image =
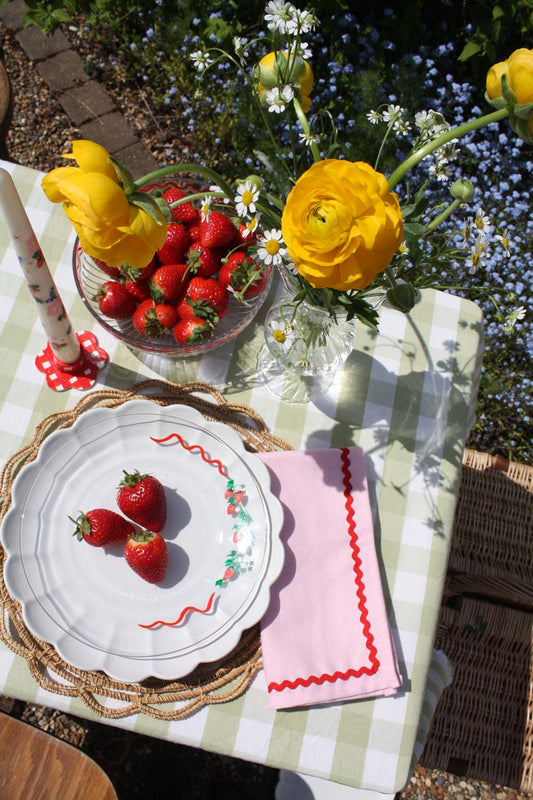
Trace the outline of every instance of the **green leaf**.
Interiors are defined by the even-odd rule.
[[[129,169],[123,164],[117,160],[111,155],[109,159],[115,170],[120,184],[127,195],[133,194],[135,188],[135,184],[133,176]]]
[[[482,47],[478,43],[471,41],[467,42],[458,58],[458,60],[463,62],[476,55],[482,51]]]
[[[426,230],[425,226],[417,222],[404,223],[404,236],[418,237],[424,234]]]
[[[164,221],[162,217],[158,200],[143,192],[134,192],[128,196],[129,202],[147,213],[153,220],[162,225]]]

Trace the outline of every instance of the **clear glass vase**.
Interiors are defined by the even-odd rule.
[[[355,319],[348,321],[342,311],[337,312],[334,318],[323,308],[312,305],[305,301],[294,303],[291,295],[283,295],[270,308],[265,321],[265,342],[269,352],[278,365],[301,376],[321,376],[333,374],[344,362],[353,348],[356,332]]]

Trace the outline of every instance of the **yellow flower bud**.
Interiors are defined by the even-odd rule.
[[[491,99],[496,99],[502,96],[501,78],[506,75],[508,88],[513,92],[518,104],[525,105],[533,102],[533,50],[521,48],[514,51],[507,60],[496,64],[488,70],[486,82],[487,95]]]
[[[299,56],[288,57],[285,52],[274,51],[269,53],[260,60],[254,71],[254,77],[257,82],[256,87],[261,100],[264,100],[264,95],[267,90],[284,85],[290,85],[300,91],[303,110],[307,111],[311,103],[309,96],[313,87],[314,76],[309,63]]]

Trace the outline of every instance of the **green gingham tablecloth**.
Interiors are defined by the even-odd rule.
[[[263,672],[259,673],[244,695],[234,701],[205,707],[185,720],[167,722],[142,715],[104,721],[108,724],[253,761],[315,775],[349,785],[393,793],[403,788],[421,751],[438,697],[447,681],[446,662],[433,651],[433,640],[441,599],[464,445],[471,424],[481,367],[483,328],[481,311],[474,303],[429,289],[408,316],[382,305],[379,335],[361,326],[344,370],[336,374],[332,385],[306,402],[283,402],[268,388],[261,368],[263,313],[236,341],[200,358],[161,363],[143,361],[95,324],[76,292],[71,265],[74,234],[60,207],[50,205],[40,188],[42,173],[4,162],[0,164],[11,173],[76,330],[93,330],[111,358],[95,387],[128,388],[139,379],[162,377],[177,382],[200,380],[216,386],[232,400],[248,404],[261,414],[270,430],[298,449],[358,444],[364,450],[384,592],[404,686],[397,696],[300,710],[276,711],[268,709]],[[49,414],[72,407],[82,396],[75,391],[51,392],[33,361],[47,343],[33,301],[21,272],[4,223],[0,219],[0,463],[30,439],[37,424]],[[92,714],[80,701],[47,692],[36,685],[22,659],[0,645],[0,693],[86,717]]]

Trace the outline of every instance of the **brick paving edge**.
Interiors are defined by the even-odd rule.
[[[114,102],[104,87],[96,81],[91,79],[85,71],[83,61],[60,30],[51,35],[45,35],[37,26],[23,27],[23,18],[27,6],[23,0],[12,0],[0,9],[0,23],[14,34],[17,41],[28,57],[34,64],[39,74],[72,122],[80,131],[82,137],[102,145],[116,158],[128,167],[136,179],[160,166],[116,107]]]

